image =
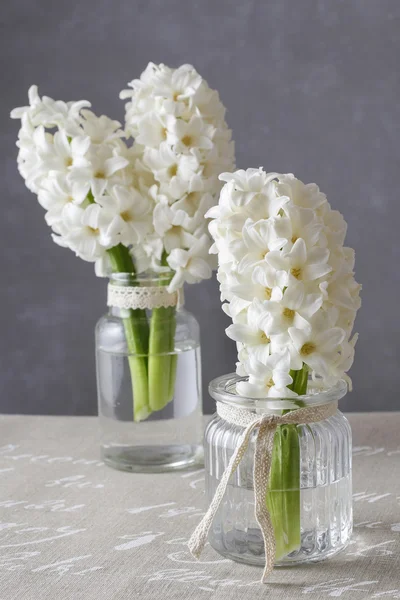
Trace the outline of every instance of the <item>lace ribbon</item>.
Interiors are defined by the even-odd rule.
[[[164,308],[178,306],[178,308],[183,305],[183,288],[177,291],[170,293],[167,287],[159,286],[120,286],[109,283],[108,290],[107,305],[123,309],[152,309],[164,307]]]
[[[205,544],[213,520],[223,498],[230,478],[240,463],[248,447],[253,431],[258,429],[255,445],[253,480],[255,500],[255,516],[262,533],[265,549],[265,566],[261,580],[263,584],[274,567],[276,548],[274,532],[271,518],[266,501],[271,466],[274,437],[277,427],[286,424],[306,424],[320,421],[328,418],[336,413],[338,405],[336,401],[325,405],[297,409],[284,415],[265,414],[259,415],[249,410],[219,403],[216,408],[219,416],[230,423],[244,427],[243,433],[216,490],[214,497],[204,517],[193,533],[188,543],[189,550],[195,558],[199,558]]]

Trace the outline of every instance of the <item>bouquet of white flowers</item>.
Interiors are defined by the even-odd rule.
[[[334,386],[342,378],[352,385],[347,373],[352,364],[357,335],[351,336],[356,314],[360,304],[359,294],[361,287],[354,279],[354,251],[344,246],[346,223],[338,211],[332,210],[325,196],[315,184],[305,184],[290,174],[265,173],[261,168],[222,174],[220,178],[226,182],[221,192],[219,203],[205,215],[212,218],[209,228],[215,242],[211,250],[219,256],[218,278],[224,310],[234,322],[226,331],[227,335],[237,342],[238,352],[237,374],[242,377],[236,386],[238,395],[253,398],[276,398],[275,407],[284,415],[291,403],[296,408],[303,405],[297,397]],[[300,445],[296,425],[280,425],[275,436],[269,487],[282,492],[267,495],[267,504],[274,528],[277,560],[300,546]]]
[[[217,175],[234,167],[234,150],[230,132],[224,120],[225,110],[216,91],[212,90],[191,65],[184,65],[176,69],[150,63],[139,79],[130,83],[131,90],[121,92],[121,98],[127,98],[125,131],[121,124],[104,116],[99,117],[89,110],[90,103],[85,101],[66,103],[39,96],[36,85],[29,89],[29,106],[12,110],[11,117],[20,119],[18,166],[28,188],[38,196],[39,202],[46,211],[45,219],[57,244],[71,249],[82,259],[95,263],[96,275],[103,276],[115,272],[138,274],[148,270],[166,274],[170,294],[183,287],[184,282],[195,283],[212,276],[213,261],[208,252],[211,243],[205,213],[215,202],[221,186]],[[134,419],[143,420],[153,411],[162,409],[173,396],[174,364],[173,348],[175,307],[154,309],[149,323],[144,309],[133,309],[126,313],[124,322],[135,401]],[[134,143],[129,143],[129,136],[134,136]]]

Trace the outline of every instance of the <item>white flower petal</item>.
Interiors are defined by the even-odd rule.
[[[259,337],[258,332],[251,329],[246,325],[240,324],[231,324],[225,331],[226,335],[234,341],[248,344],[253,345],[259,343]]]
[[[313,264],[305,266],[302,270],[302,279],[307,281],[313,281],[330,273],[332,269],[328,264]]]
[[[85,155],[89,148],[91,143],[90,137],[88,136],[82,137],[84,136],[77,136],[72,139],[71,144],[71,149],[73,154],[76,154],[81,156]]]
[[[185,267],[190,257],[189,253],[185,250],[175,249],[170,254],[167,259],[169,266],[174,270]]]
[[[289,254],[290,260],[292,265],[297,266],[302,266],[306,262],[307,258],[307,252],[306,245],[303,239],[299,238],[295,242]]]
[[[274,251],[268,253],[265,258],[266,262],[274,269],[279,270],[286,270],[290,267],[286,257],[283,256],[281,252]]]
[[[121,156],[114,156],[114,157],[107,159],[104,164],[104,169],[105,177],[108,178],[112,176],[113,174],[129,165],[129,161],[125,158]]]
[[[188,268],[190,274],[197,278],[199,280],[205,279],[209,279],[212,275],[212,270],[209,264],[203,259],[199,257],[192,257],[190,261]]]
[[[292,310],[296,310],[301,307],[304,299],[304,287],[302,283],[298,282],[294,282],[289,285],[285,291],[283,298],[283,302],[285,306]]]
[[[300,350],[304,344],[308,341],[309,337],[309,335],[307,331],[300,329],[298,329],[293,327],[288,329],[288,332],[291,339],[297,351],[301,351]]]
[[[316,335],[316,344],[317,342],[319,352],[323,352],[325,353],[337,350],[338,346],[342,343],[345,338],[345,333],[343,329],[336,327],[320,333]]]

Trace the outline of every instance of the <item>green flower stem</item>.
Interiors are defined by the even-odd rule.
[[[271,516],[276,542],[276,560],[279,560],[291,552],[299,548],[300,544],[300,453],[298,433],[295,425],[281,425],[277,430],[275,435],[269,487],[267,498],[267,506]]]
[[[175,388],[177,357],[174,353],[175,347],[176,313],[175,307],[153,309],[150,327],[149,350],[149,361],[148,365],[149,373],[149,402],[151,410],[157,411],[161,410],[173,399]],[[164,250],[161,262],[163,266],[168,267],[167,254]],[[166,285],[170,282],[166,279],[159,285]]]
[[[293,382],[288,388],[295,392],[299,395],[303,395],[307,393],[308,375],[308,367],[304,362],[302,369],[298,370],[291,370],[290,374],[293,380]]]
[[[266,501],[271,517],[276,541],[276,561],[281,559],[299,548],[301,544],[300,521],[301,506],[300,497],[300,443],[296,425],[283,425],[278,427],[275,435],[269,486]],[[303,368],[297,371],[290,371],[294,382],[288,387],[301,396],[307,392],[308,370],[307,365],[303,364]]]
[[[168,397],[170,402],[174,399],[175,387],[177,368],[178,354],[174,353],[170,355],[171,362],[170,367],[169,390]],[[171,333],[170,331],[171,339],[171,344],[174,349],[175,342],[176,318],[171,319]]]
[[[174,307],[160,308],[153,309],[150,327],[148,371],[149,389],[149,403],[151,410],[156,411],[161,410],[172,400],[175,386],[176,364],[176,355],[174,355],[174,345],[176,321],[175,316],[176,312]]]
[[[148,369],[148,361],[147,357],[149,342],[149,329],[147,320],[146,311],[142,309],[129,309],[129,316],[124,317],[123,321],[129,354],[128,358],[131,375],[133,398],[133,413],[135,421],[140,421],[146,419],[151,412],[149,402]],[[127,248],[121,244],[107,251],[114,272],[129,273],[134,273],[135,271],[132,259]]]
[[[129,353],[128,358],[131,376],[133,399],[133,415],[135,423],[146,419],[151,413],[149,402],[148,375],[148,367],[146,347],[138,335],[140,329],[142,329],[142,319],[139,320],[133,315],[140,310],[130,310],[130,316],[123,320]]]

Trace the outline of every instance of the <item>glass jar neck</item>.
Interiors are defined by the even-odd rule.
[[[149,287],[168,286],[172,279],[174,272],[172,271],[164,271],[160,273],[152,271],[148,271],[139,274],[133,273],[126,273],[124,272],[112,273],[109,278],[111,284],[117,286],[124,286],[128,287],[132,286]]]
[[[231,405],[240,408],[244,408],[257,413],[268,413],[283,410],[294,410],[300,408],[330,404],[339,401],[347,392],[347,385],[345,381],[339,380],[335,385],[328,389],[319,388],[314,385],[310,390],[308,394],[299,396],[292,398],[274,398],[270,397],[262,398],[253,398],[241,396],[236,392],[236,384],[240,381],[248,379],[234,374],[229,374],[210,381],[209,393],[216,401],[227,405]]]
[[[109,291],[108,295],[109,303],[109,313],[114,316],[121,317],[127,317],[126,310],[133,309],[142,309],[148,312],[158,308],[183,308],[183,296],[182,291],[177,291],[171,292],[167,289],[174,275],[173,271],[167,270],[160,273],[150,271],[138,274],[121,272],[111,274],[109,280]],[[111,303],[117,299],[116,305]],[[123,303],[119,302],[123,297]],[[160,313],[160,318],[164,315]]]

